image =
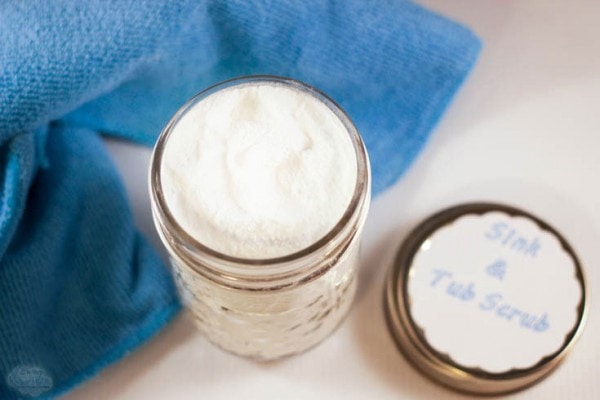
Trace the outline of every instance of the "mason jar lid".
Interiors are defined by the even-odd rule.
[[[538,218],[519,209],[497,204],[477,203],[456,206],[437,213],[423,222],[409,235],[400,248],[388,277],[385,298],[385,306],[388,325],[400,349],[410,362],[430,378],[450,388],[476,394],[497,394],[518,390],[534,383],[552,371],[567,354],[583,328],[587,309],[586,290],[582,268],[572,248],[556,230]]]

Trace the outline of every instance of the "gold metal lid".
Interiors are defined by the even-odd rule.
[[[572,248],[556,230],[535,216],[518,209],[497,204],[473,203],[446,209],[427,219],[412,232],[401,246],[388,276],[384,302],[389,329],[403,354],[426,376],[452,389],[477,394],[500,394],[524,388],[543,378],[558,366],[582,331],[588,306],[585,283],[582,268]]]

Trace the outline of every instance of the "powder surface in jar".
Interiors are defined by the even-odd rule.
[[[346,128],[339,118],[321,101],[304,91],[275,83],[264,82],[233,86],[213,93],[192,106],[175,125],[166,143],[161,165],[161,178],[166,204],[178,224],[190,235],[205,246],[227,255],[252,259],[279,257],[299,251],[318,241],[336,225],[348,207],[356,185],[357,173],[356,153]]]

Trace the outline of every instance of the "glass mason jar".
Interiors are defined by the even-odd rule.
[[[268,360],[301,352],[319,343],[338,326],[349,310],[356,290],[359,246],[360,237],[370,202],[370,170],[368,156],[363,142],[357,130],[345,113],[330,98],[313,88],[294,80],[270,76],[251,76],[223,82],[200,93],[186,103],[174,116],[160,135],[152,156],[149,179],[153,219],[160,236],[170,255],[173,273],[182,302],[190,310],[199,329],[212,342],[230,352],[255,359]],[[161,184],[161,160],[165,146],[174,127],[186,112],[211,94],[234,85],[261,82],[283,84],[312,96],[327,106],[342,122],[352,143],[356,158],[356,180],[352,198],[342,217],[324,237],[300,251],[276,258],[256,259],[239,258],[220,253],[198,242],[181,227],[171,213],[166,203]]]

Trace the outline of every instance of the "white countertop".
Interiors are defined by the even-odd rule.
[[[226,353],[207,343],[183,314],[142,348],[67,395],[66,399],[246,399],[456,399],[466,397],[438,386],[419,374],[399,353],[387,330],[382,311],[383,282],[394,250],[404,235],[425,217],[449,205],[478,200],[500,202],[524,208],[549,222],[569,240],[584,266],[592,302],[586,329],[566,361],[545,380],[511,397],[526,399],[600,399],[600,309],[593,306],[600,289],[600,9],[598,0],[503,0],[420,0],[422,4],[467,24],[482,38],[484,45],[478,64],[434,132],[433,138],[407,174],[391,189],[374,199],[364,235],[359,292],[353,310],[340,328],[322,344],[304,354],[275,363],[261,365]],[[150,150],[121,142],[109,141],[110,150],[122,171],[140,228],[158,246],[159,242],[152,225],[145,179]]]

